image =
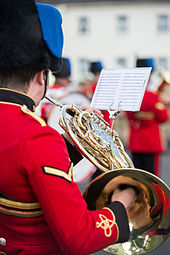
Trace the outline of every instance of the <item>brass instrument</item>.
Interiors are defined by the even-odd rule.
[[[161,75],[161,81],[159,86],[160,90],[159,88],[160,91],[165,90],[166,90],[166,87],[170,85],[170,72],[166,71],[162,72],[161,71],[160,77]]]
[[[156,78],[156,82],[154,82],[154,84],[153,88],[150,89],[153,91],[159,93],[161,93],[167,90],[168,88],[169,90],[170,80],[170,72],[166,71],[161,71],[159,75],[156,75],[155,80]]]
[[[156,91],[157,92],[159,93],[161,101],[167,106],[169,107],[170,105],[170,72],[162,72],[160,75],[160,81]]]
[[[161,179],[150,173],[140,169],[135,169],[133,163],[125,151],[124,147],[119,138],[117,133],[109,127],[109,125],[99,116],[95,113],[91,114],[78,108],[76,105],[68,105],[62,106],[46,96],[46,98],[50,101],[61,108],[61,114],[59,122],[62,127],[69,135],[74,143],[82,153],[86,157],[97,167],[102,170],[103,174],[91,182],[85,191],[84,196],[89,210],[93,210],[100,209],[110,203],[111,195],[116,187],[123,188],[127,185],[134,186],[138,193],[137,199],[135,203],[128,213],[130,232],[131,232],[129,241],[124,243],[114,244],[104,249],[108,253],[116,255],[138,255],[147,253],[158,247],[169,238],[170,230],[170,210],[169,206],[170,190],[169,188]]]

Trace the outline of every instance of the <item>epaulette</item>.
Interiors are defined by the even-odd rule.
[[[24,106],[21,106],[21,111],[29,115],[39,122],[41,125],[42,126],[46,126],[47,125],[43,119],[35,113],[29,110],[26,105],[22,105]]]

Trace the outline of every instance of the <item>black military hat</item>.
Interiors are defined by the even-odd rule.
[[[155,69],[154,59],[152,58],[140,58],[136,60],[136,67],[152,67],[152,71],[156,70]]]
[[[103,67],[102,62],[101,61],[97,61],[95,62],[91,62],[90,64],[89,71],[95,75],[96,74],[100,72],[101,72],[101,71]]]
[[[16,68],[31,65],[35,65],[36,68],[43,69],[50,69],[54,71],[59,69],[61,65],[61,59],[63,43],[62,20],[61,15],[57,9],[49,5],[45,4],[36,3],[32,0],[0,0],[0,67]]]
[[[69,58],[63,58],[62,61],[62,67],[60,71],[56,73],[54,72],[55,77],[57,78],[66,77],[66,78],[70,76],[71,74],[71,63]]]

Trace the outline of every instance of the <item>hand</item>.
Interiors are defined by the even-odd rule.
[[[99,115],[99,116],[103,118],[103,115],[101,111],[95,108],[93,108],[86,106],[81,106],[81,108],[80,106],[81,110],[86,111],[90,113],[95,113]]]
[[[127,188],[123,190],[121,190],[117,188],[113,193],[113,194],[111,198],[111,202],[118,201],[122,203],[128,212],[129,209],[130,211],[130,209],[133,205],[137,198],[136,192],[134,188],[130,187]]]

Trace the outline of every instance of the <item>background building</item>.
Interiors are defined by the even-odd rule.
[[[63,28],[65,36],[64,51],[64,55],[70,58],[72,62],[72,75],[74,80],[79,80],[87,76],[88,65],[88,61],[101,60],[105,67],[112,68],[119,66],[134,67],[135,63],[136,57],[153,57],[156,61],[156,67],[158,71],[164,69],[170,69],[170,1],[168,0],[115,0],[97,1],[89,0],[85,1],[67,0],[62,1],[58,0],[48,1],[44,0],[39,2],[49,3],[54,5],[61,11],[63,18]]]

